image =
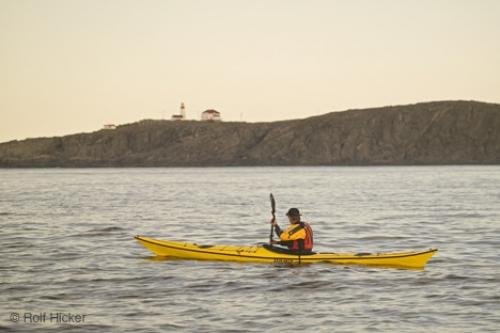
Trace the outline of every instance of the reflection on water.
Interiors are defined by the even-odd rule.
[[[358,332],[388,331],[493,332],[498,330],[500,313],[498,242],[500,235],[500,166],[446,167],[319,167],[315,168],[55,169],[0,170],[0,295],[1,327],[19,331],[87,331],[142,332],[161,331],[212,332],[251,332],[300,330]],[[207,244],[251,245],[266,241],[269,233],[269,191],[276,195],[279,223],[287,221],[284,214],[289,207],[298,206],[315,229],[316,250],[323,252],[375,252],[438,247],[440,251],[423,271],[323,264],[293,266],[174,260],[152,256],[132,238],[136,234]],[[9,318],[11,313],[56,311],[87,314],[85,323],[63,325],[14,323]]]

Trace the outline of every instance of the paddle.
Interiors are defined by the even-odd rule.
[[[274,197],[272,193],[270,193],[270,197],[271,207],[272,208],[271,212],[273,219],[275,219],[276,205],[276,203]],[[273,236],[273,224],[271,224],[269,239],[270,245],[272,248]]]

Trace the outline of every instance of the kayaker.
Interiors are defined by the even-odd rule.
[[[274,217],[271,221],[271,223],[274,227],[275,234],[281,239],[279,240],[273,240],[272,244],[277,244],[286,246],[290,250],[298,252],[298,253],[311,252],[313,248],[313,232],[311,227],[308,223],[301,221],[301,214],[297,208],[290,208],[286,214],[289,220],[290,224],[284,231],[279,226],[277,221]]]

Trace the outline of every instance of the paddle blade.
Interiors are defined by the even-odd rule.
[[[271,211],[273,215],[275,214],[276,210],[276,205],[274,197],[272,193],[270,193],[270,199],[272,211]]]

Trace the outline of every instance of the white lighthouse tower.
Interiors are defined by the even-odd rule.
[[[186,111],[185,104],[182,102],[180,106],[180,114],[183,120],[186,120]]]
[[[186,118],[186,112],[184,103],[182,102],[180,106],[180,110],[179,114],[173,114],[171,118],[173,120],[185,120]]]

